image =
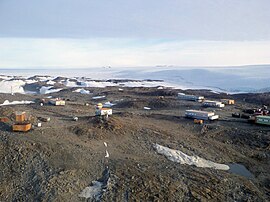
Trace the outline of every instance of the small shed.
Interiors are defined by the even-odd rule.
[[[49,102],[50,103],[56,106],[64,106],[65,105],[65,101],[59,98],[54,98],[56,99],[50,99]]]
[[[221,102],[224,104],[230,105],[234,105],[235,104],[235,100],[231,99],[221,99]]]
[[[202,102],[204,99],[204,97],[202,96],[191,95],[187,95],[183,93],[178,93],[178,94],[177,98],[181,100],[185,100],[192,101]]]
[[[202,105],[205,107],[214,107],[223,108],[225,106],[222,102],[216,101],[205,100]]]
[[[112,115],[112,109],[110,108],[102,108],[100,109],[96,109],[96,113],[94,113],[98,116]]]

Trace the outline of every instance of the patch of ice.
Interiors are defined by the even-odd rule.
[[[44,81],[51,80],[55,77],[47,76],[36,76],[38,77],[35,77],[41,81]]]
[[[91,87],[104,88],[108,86],[116,86],[119,85],[111,82],[101,81],[100,82],[94,81],[93,81],[86,81],[82,83],[85,87]]]
[[[24,93],[24,91],[23,87],[25,84],[26,83],[22,80],[3,80],[1,81],[0,82],[0,93]]]
[[[57,83],[51,80],[47,81],[47,84],[50,85],[55,85],[53,84]]]
[[[40,88],[40,94],[48,94],[58,92],[62,90],[63,89],[50,89],[54,87],[52,86],[47,86],[49,87],[43,86]]]
[[[96,100],[99,99],[103,99],[107,97],[105,96],[94,96],[96,97],[92,97],[92,99]]]
[[[144,107],[145,110],[150,110],[152,109],[148,107]]]
[[[113,106],[117,104],[114,104],[109,101],[107,103],[106,101],[103,105],[103,107],[108,108],[112,107]]]
[[[67,81],[64,80],[60,82],[63,82],[61,83],[68,87],[79,87],[79,84],[78,86],[76,82],[67,80]]]
[[[221,93],[213,90],[211,92],[216,94],[220,94]]]
[[[83,94],[90,94],[90,91],[88,90],[82,89],[80,88],[75,90],[72,92],[77,92]]]
[[[25,100],[21,101],[13,101],[11,102],[7,100],[5,100],[2,105],[1,103],[0,106],[13,105],[27,104],[31,104],[36,102],[30,101],[23,101]]]
[[[30,84],[38,82],[35,80],[27,80],[29,79],[25,80],[25,83]]]
[[[102,197],[102,195],[106,190],[110,182],[110,172],[108,168],[108,167],[103,171],[103,175],[102,178],[96,181],[92,181],[91,185],[85,188],[78,196],[81,197],[88,199],[91,199],[95,201],[100,201]]]
[[[197,156],[189,156],[186,154],[178,150],[171,149],[157,144],[155,144],[154,147],[158,153],[163,155],[167,157],[170,160],[174,162],[181,163],[179,164],[196,165],[194,166],[199,167],[212,168],[222,170],[229,170],[229,166],[228,165],[216,163],[199,157]]]
[[[89,198],[91,199],[100,200],[100,198],[102,194],[102,187],[103,183],[98,181],[93,181],[91,186],[85,188],[79,195],[79,197],[81,197],[89,199]]]

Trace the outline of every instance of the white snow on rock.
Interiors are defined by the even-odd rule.
[[[55,85],[53,84],[57,83],[51,80],[47,81],[47,84],[50,85]]]
[[[62,81],[62,85],[63,84],[67,87],[78,87],[80,86],[75,83],[77,82],[67,80],[66,81]]]
[[[77,92],[83,94],[90,94],[90,91],[88,90],[86,90],[82,88],[83,89],[80,88],[75,90],[72,92]]]
[[[152,109],[148,107],[144,107],[145,110],[150,110]]]
[[[102,194],[103,188],[102,190],[103,183],[98,181],[92,181],[92,185],[88,187],[85,188],[79,195],[79,197],[82,197],[87,199],[91,198],[89,199],[94,199],[98,201],[100,198]]]
[[[106,101],[103,105],[103,107],[108,108],[112,107],[113,106],[117,104],[114,104],[109,101],[107,103]]]
[[[0,81],[0,93],[23,93],[21,94],[25,93],[23,87],[25,84],[25,82],[21,80],[2,80],[4,81]]]
[[[91,98],[95,100],[102,99],[106,98],[106,96],[105,96],[96,96],[94,97]]]
[[[36,102],[30,101],[23,101],[25,100],[21,101],[13,101],[11,102],[7,100],[5,100],[3,104],[0,104],[0,106],[12,105],[27,104],[31,104]]]
[[[49,87],[43,86],[40,88],[40,94],[47,94],[61,91],[63,89],[50,89],[54,87],[52,86],[47,86]]]
[[[197,156],[189,156],[186,154],[178,150],[171,149],[167,147],[162,146],[158,144],[155,144],[154,147],[158,153],[163,155],[167,157],[170,160],[181,164],[194,165],[197,167],[212,168],[220,170],[229,170],[229,166],[228,165],[216,163],[199,157]]]

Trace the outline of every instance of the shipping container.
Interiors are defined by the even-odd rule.
[[[65,105],[65,101],[60,99],[52,99],[48,102],[56,106],[64,106]]]
[[[257,124],[270,125],[270,116],[256,116],[256,120],[255,121]]]
[[[222,102],[216,101],[205,100],[202,105],[205,107],[216,107],[221,108],[225,106]]]
[[[28,123],[24,124],[14,124],[12,127],[13,131],[18,132],[26,132],[30,130],[32,125],[30,124],[32,123]]]
[[[191,95],[187,95],[183,93],[178,93],[178,94],[177,98],[182,100],[195,101],[200,102],[204,100],[204,97],[202,96]]]
[[[219,118],[219,117],[217,114],[216,116],[214,112],[201,111],[197,110],[186,110],[185,115],[185,117],[190,118],[204,120],[214,120]]]

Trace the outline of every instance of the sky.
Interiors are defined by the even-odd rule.
[[[186,66],[230,66],[241,65],[270,64],[270,0],[264,0],[150,0],[46,0],[0,0],[0,68],[31,67],[35,68],[46,67],[82,67],[115,66],[124,67],[165,65]]]

